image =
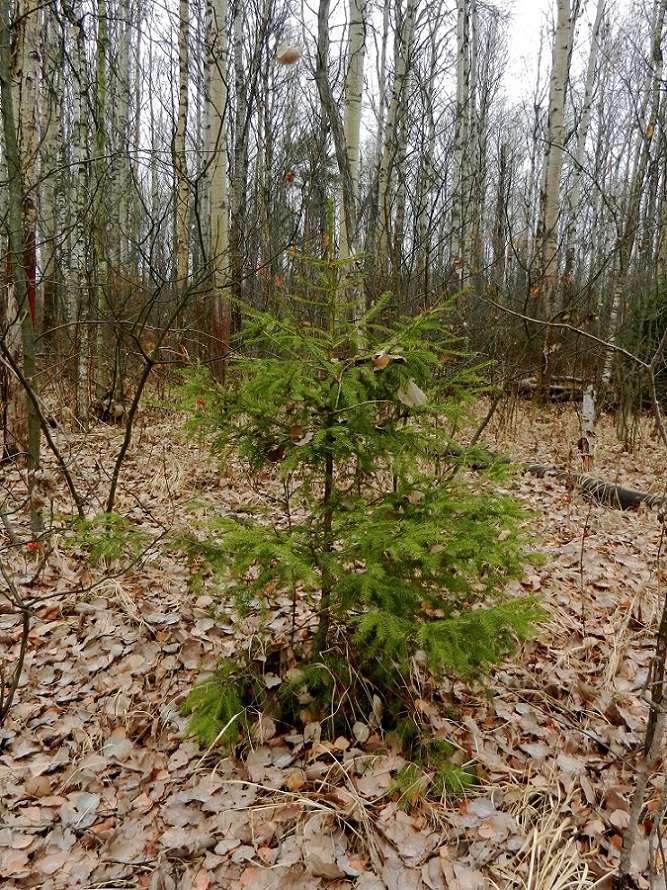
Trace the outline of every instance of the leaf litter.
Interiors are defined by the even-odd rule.
[[[47,554],[3,541],[2,561],[35,610],[24,669],[14,708],[0,735],[0,875],[3,887],[30,888],[113,887],[252,890],[330,888],[334,890],[478,890],[608,888],[617,865],[647,719],[646,684],[666,570],[659,559],[662,529],[655,513],[618,511],[592,503],[553,480],[517,475],[506,485],[532,512],[531,523],[547,560],[514,587],[540,596],[552,617],[539,639],[524,647],[520,658],[496,669],[484,690],[448,680],[438,692],[445,709],[424,698],[417,707],[426,728],[455,747],[457,761],[473,768],[479,783],[465,795],[436,801],[402,800],[390,790],[405,761],[378,732],[373,713],[359,718],[347,735],[327,742],[316,723],[295,731],[261,715],[243,757],[202,750],[186,734],[178,706],[202,670],[243,647],[249,650],[262,626],[214,612],[218,594],[169,547],[164,531],[188,524],[188,511],[250,513],[268,503],[240,471],[222,476],[197,444],[183,441],[171,422],[146,418],[123,474],[119,510],[155,541],[138,560],[91,564],[84,552],[55,537]],[[572,467],[577,427],[576,413],[566,408],[557,417],[520,403],[497,415],[488,443],[521,459]],[[608,417],[598,431],[596,473],[615,483],[655,489],[663,484],[664,457],[656,448],[646,421],[633,455],[621,452]],[[100,425],[87,439],[63,430],[76,472],[95,497],[121,433]],[[633,864],[638,887],[648,887],[653,851],[649,838],[665,776],[653,775]],[[272,639],[282,641],[286,658],[295,602],[269,590]],[[0,637],[5,665],[11,669],[20,639],[19,617],[1,600]],[[52,506],[66,512],[65,491],[51,488]],[[267,667],[266,687],[279,686],[282,677]],[[308,608],[297,599],[301,627],[308,628]]]

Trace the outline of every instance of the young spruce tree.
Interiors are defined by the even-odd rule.
[[[308,602],[313,614],[312,633],[300,642],[274,640],[274,646],[296,652],[300,669],[291,664],[275,702],[251,702],[252,691],[261,688],[262,663],[249,656],[221,665],[218,673],[193,690],[184,707],[192,716],[191,728],[204,742],[233,742],[247,725],[246,705],[272,707],[281,719],[297,722],[299,714],[322,721],[329,733],[339,733],[381,699],[384,729],[412,728],[417,682],[450,674],[475,679],[514,649],[516,642],[532,635],[542,612],[531,599],[503,599],[506,582],[520,574],[527,555],[520,506],[498,488],[497,480],[506,469],[489,463],[483,472],[467,470],[477,457],[453,441],[452,433],[470,392],[471,374],[448,375],[446,369],[457,365],[454,341],[447,329],[447,306],[437,306],[401,323],[387,322],[387,306],[378,304],[359,321],[346,299],[339,261],[304,260],[311,280],[271,313],[244,308],[243,353],[230,356],[225,385],[216,384],[202,368],[190,373],[183,391],[194,431],[205,433],[222,465],[243,463],[259,487],[279,477],[284,492],[281,521],[261,516],[221,516],[187,538],[187,548],[225,581],[224,589],[239,611],[260,609],[276,591]]]

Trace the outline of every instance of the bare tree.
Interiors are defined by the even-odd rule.
[[[569,0],[558,0],[556,29],[554,34],[546,144],[537,237],[539,254],[539,285],[544,314],[547,319],[553,319],[558,311],[559,218],[561,206],[561,175],[563,160],[565,136],[565,106],[573,37],[574,21]],[[556,347],[553,335],[554,328],[547,325],[540,371],[540,385],[543,393],[548,391],[553,370],[554,351]]]
[[[350,198],[353,205],[350,213],[341,212],[340,233],[340,255],[344,258],[355,255],[358,249],[359,203],[359,164],[363,79],[366,44],[367,16],[367,0],[349,0],[349,26],[347,67],[345,81],[344,133],[350,180]],[[355,228],[348,232],[347,225],[349,219]]]
[[[189,0],[179,0],[178,39],[178,92],[176,125],[172,142],[172,160],[176,182],[174,191],[175,207],[174,221],[175,225],[174,241],[175,245],[174,282],[177,289],[187,288],[189,253],[189,181],[186,148],[186,132],[188,123],[189,63]]]
[[[35,342],[36,214],[38,167],[38,146],[39,22],[36,3],[21,8],[18,20],[12,23],[8,1],[0,4],[0,78],[4,153],[7,167],[9,267],[10,279],[5,291],[2,316],[4,429],[4,453],[9,456],[24,454],[29,471],[38,466],[40,450],[40,422],[25,387],[37,392],[37,372]],[[32,511],[33,527],[38,521],[34,507]]]
[[[231,307],[228,289],[229,262],[229,190],[228,185],[229,165],[227,131],[228,117],[227,75],[228,71],[227,0],[210,0],[208,7],[208,19],[207,48],[210,76],[207,111],[206,146],[210,196],[210,241],[208,258],[211,270],[210,325],[210,354],[214,362],[213,368],[220,378],[224,377],[224,358],[228,348],[231,326]]]
[[[386,97],[380,97],[380,101],[386,102],[386,110],[381,119],[383,128],[378,133],[378,141],[381,146],[377,176],[378,235],[376,253],[376,273],[381,281],[386,279],[392,240],[396,246],[396,233],[392,231],[395,207],[393,186],[404,173],[396,169],[398,159],[406,156],[407,127],[400,125],[405,119],[410,71],[410,61],[415,39],[415,28],[417,5],[416,0],[408,0],[404,11],[400,3],[393,5],[396,18],[395,29],[395,49],[392,81]]]

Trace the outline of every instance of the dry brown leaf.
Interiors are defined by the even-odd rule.
[[[306,783],[306,775],[304,770],[300,769],[287,773],[283,780],[284,787],[291,791],[296,791],[303,787]]]
[[[115,584],[103,580],[104,571],[59,545],[32,590],[42,597],[84,581],[103,584],[88,598],[75,594],[69,602],[46,600],[35,616],[21,694],[3,736],[0,770],[4,829],[0,829],[0,877],[37,887],[62,875],[74,887],[119,884],[160,849],[160,836],[184,845],[163,851],[163,869],[155,867],[153,890],[175,890],[167,852],[207,857],[207,863],[178,865],[184,886],[240,886],[241,875],[258,887],[320,888],[324,880],[304,870],[302,843],[291,843],[316,802],[328,807],[370,841],[376,806],[400,764],[349,749],[341,769],[342,744],[323,745],[317,760],[307,759],[322,738],[319,723],[284,737],[280,725],[248,768],[236,760],[202,761],[202,750],[181,736],[185,725],[177,710],[203,659],[231,656],[264,628],[258,619],[238,627],[230,615],[212,616],[219,596],[190,590],[191,571],[164,550]],[[437,690],[458,719],[445,721],[438,703],[426,691],[417,706],[421,720],[457,746],[461,763],[470,761],[490,790],[457,811],[451,799],[436,818],[443,819],[453,846],[440,882],[433,855],[421,863],[401,859],[397,847],[406,830],[394,807],[383,806],[382,822],[396,827],[396,841],[382,836],[377,853],[387,861],[348,858],[340,851],[332,861],[347,875],[335,882],[347,888],[358,864],[355,889],[471,887],[498,862],[518,882],[528,879],[520,848],[524,836],[545,831],[551,812],[572,820],[579,833],[578,852],[598,877],[616,863],[632,787],[622,765],[641,740],[647,712],[642,694],[653,652],[651,635],[660,601],[661,568],[654,570],[661,529],[652,517],[584,504],[576,489],[525,475],[508,484],[532,509],[531,528],[538,532],[548,557],[511,592],[539,591],[554,618],[536,643],[525,647],[520,660],[503,665],[488,681],[494,702],[456,682]],[[158,496],[169,478],[172,491],[207,499],[210,513],[223,507],[241,518],[262,509],[273,522],[270,503],[245,485],[240,465],[221,477],[196,445],[181,442],[169,427],[144,431],[124,480],[161,512]],[[577,412],[562,407],[556,422],[545,413],[519,403],[512,424],[490,423],[490,447],[548,465],[568,466],[568,441],[576,442]],[[631,487],[652,483],[664,471],[653,446],[626,456],[615,447],[612,418],[601,418],[596,459],[600,474]],[[383,749],[383,701],[376,695],[368,714],[348,735],[368,753]],[[76,443],[81,467],[91,478],[99,478],[99,455],[116,446],[116,432]],[[290,597],[273,588],[270,633],[277,639],[289,639],[292,616]],[[19,636],[17,619],[0,604],[0,635],[15,654]],[[20,579],[40,554],[4,551]],[[310,604],[298,599],[298,641],[309,638]],[[147,522],[127,488],[119,504],[141,525]],[[646,843],[641,837],[632,869],[647,870]],[[156,448],[168,461],[157,484],[154,467]],[[278,851],[272,866],[255,872],[258,846],[267,862]],[[37,871],[40,861],[48,869],[63,864],[51,877]],[[427,828],[416,819],[410,828],[418,838]],[[269,784],[291,792],[273,798]],[[10,476],[19,487],[22,478],[10,468]]]

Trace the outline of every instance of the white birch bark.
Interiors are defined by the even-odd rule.
[[[8,178],[9,271],[11,278],[7,291],[2,329],[6,333],[4,346],[11,360],[24,376],[29,386],[36,391],[35,344],[37,206],[39,175],[38,150],[39,134],[41,39],[38,4],[33,0],[21,0],[14,11],[14,20],[10,22],[9,3],[2,7],[3,70],[2,119]],[[39,437],[35,440],[32,431],[34,416],[26,391],[13,371],[3,368],[5,413],[4,448],[7,455],[25,454],[28,467],[35,467],[39,459]],[[12,39],[10,55],[10,28]]]
[[[90,339],[90,295],[87,287],[86,246],[91,241],[86,228],[86,216],[89,188],[89,143],[85,97],[91,93],[91,87],[86,56],[85,33],[82,23],[82,6],[78,1],[73,9],[74,19],[70,22],[69,35],[74,44],[73,59],[72,120],[72,189],[68,206],[70,214],[68,225],[70,233],[69,244],[69,261],[66,265],[65,296],[66,323],[72,327],[71,339],[76,344],[75,401],[75,416],[86,429],[88,421],[90,393],[89,386]]]
[[[428,72],[424,85],[424,95],[426,118],[426,135],[425,150],[421,159],[421,164],[417,202],[419,210],[416,222],[417,238],[417,269],[419,274],[423,276],[423,292],[429,292],[432,257],[433,229],[433,203],[432,194],[436,178],[435,163],[435,153],[437,141],[435,113],[435,94],[439,52],[438,37],[438,26],[442,13],[442,0],[440,0],[434,16],[429,22],[429,34],[428,49],[429,53]]]
[[[466,213],[468,202],[468,190],[469,186],[467,156],[470,149],[471,52],[471,0],[457,0],[456,49],[457,53],[456,80],[456,99],[454,129],[453,161],[454,173],[452,196],[452,258],[454,266],[462,278],[465,263],[466,227]]]
[[[558,255],[558,222],[561,205],[561,195],[560,182],[564,150],[564,123],[566,92],[569,75],[569,66],[572,20],[569,0],[558,0],[558,16],[554,39],[549,96],[549,108],[542,189],[541,212],[538,235],[540,242],[543,297],[547,319],[555,315],[556,301],[556,282]]]
[[[594,385],[590,384],[585,387],[583,397],[581,435],[579,442],[579,450],[582,461],[582,469],[584,473],[590,472],[593,468],[595,453],[596,396]]]
[[[558,0],[556,29],[554,36],[549,97],[549,106],[540,213],[537,236],[540,255],[540,293],[545,318],[548,322],[556,316],[558,301],[558,271],[559,249],[558,225],[561,206],[561,174],[563,162],[565,129],[565,106],[574,23],[569,0]],[[540,375],[542,398],[548,390],[553,368],[554,352],[556,345],[552,326],[547,324],[543,348],[543,360]]]
[[[392,238],[392,212],[393,208],[392,179],[396,169],[396,158],[401,154],[399,122],[399,116],[403,98],[406,92],[409,75],[409,62],[414,42],[414,37],[417,0],[407,0],[404,16],[398,23],[393,79],[383,132],[383,148],[378,174],[378,188],[379,234],[377,248],[377,258],[379,263],[384,266]]]
[[[228,69],[227,0],[208,0],[208,58],[210,62],[210,78],[208,111],[207,156],[209,164],[210,240],[208,261],[211,269],[212,292],[209,318],[210,328],[209,332],[210,354],[213,359],[212,370],[221,380],[224,376],[225,368],[224,361],[229,342],[231,313],[228,285],[229,271],[229,198],[228,181],[229,161],[227,131],[228,109],[227,78]]]
[[[565,249],[566,259],[566,275],[570,274],[574,263],[574,254],[577,228],[576,220],[580,210],[581,189],[585,158],[585,150],[590,128],[592,110],[595,93],[597,67],[600,45],[600,32],[608,0],[597,0],[596,14],[593,26],[585,79],[583,100],[581,114],[577,131],[575,148],[572,158],[572,183],[567,195],[567,214],[568,224]]]
[[[348,54],[345,87],[344,131],[350,181],[350,196],[353,203],[350,213],[340,213],[340,233],[339,237],[341,258],[353,257],[358,251],[357,234],[359,215],[359,174],[363,76],[366,46],[367,6],[366,0],[349,0],[349,21]],[[352,221],[354,227],[353,231],[347,231],[347,219]]]
[[[592,32],[584,85],[583,101],[572,160],[572,181],[566,197],[566,211],[567,227],[565,235],[565,253],[564,278],[566,282],[573,279],[575,272],[575,249],[577,242],[577,220],[581,213],[580,207],[582,179],[585,160],[585,150],[590,128],[592,110],[595,93],[597,68],[600,45],[600,33],[607,0],[597,0],[596,13]],[[594,457],[596,410],[596,394],[594,386],[590,384],[584,391],[581,438],[578,443],[584,472],[588,472],[592,469]]]
[[[652,29],[652,65],[645,84],[643,106],[639,115],[640,129],[636,136],[635,150],[631,173],[626,175],[626,180],[629,184],[622,228],[618,241],[617,259],[618,273],[607,325],[605,339],[613,345],[617,344],[619,323],[624,300],[624,286],[635,247],[641,200],[651,153],[651,146],[660,108],[661,94],[664,88],[662,81],[664,64],[662,46],[667,0],[661,0],[656,3]],[[611,381],[614,358],[613,350],[607,350],[602,373],[602,382],[607,387]]]
[[[174,280],[177,291],[187,288],[189,248],[188,228],[189,216],[189,187],[186,148],[186,133],[188,121],[189,51],[188,29],[189,25],[189,0],[179,0],[178,56],[179,78],[178,85],[178,102],[176,126],[173,138],[173,163],[175,179],[175,253]]]

